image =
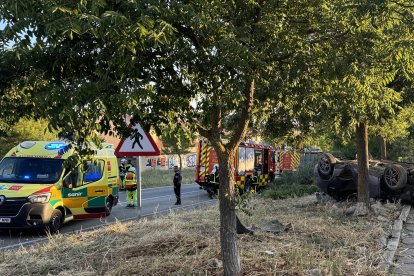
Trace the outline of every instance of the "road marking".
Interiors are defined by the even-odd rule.
[[[74,230],[73,232],[69,233],[62,233],[62,235],[72,235],[80,232],[81,231],[97,230],[97,229],[112,225],[117,222],[125,222],[138,219],[138,220],[144,218],[158,214],[162,214],[167,212],[171,212],[173,210],[180,210],[185,208],[194,206],[201,205],[201,206],[216,203],[217,201],[216,199],[212,200],[211,199],[187,205],[176,206],[176,207],[172,206],[167,209],[159,211],[149,213],[138,216],[112,221],[114,222],[107,222],[104,224],[92,226],[86,228],[82,228],[78,230]],[[22,247],[26,245],[29,245],[49,240],[49,237],[43,237],[45,238],[40,238],[24,242],[20,242],[19,244],[9,245],[4,247],[0,247],[0,250],[12,249],[18,247]]]

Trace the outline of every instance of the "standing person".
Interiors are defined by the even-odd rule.
[[[174,188],[174,192],[176,196],[177,201],[176,201],[175,205],[181,205],[181,184],[182,178],[180,170],[179,171],[178,166],[174,166],[174,172],[175,172],[173,180]]]
[[[121,165],[119,167],[119,174],[121,182],[120,185],[120,190],[125,190],[125,184],[124,179],[125,181],[125,175],[127,171],[125,166],[126,160],[127,159],[121,159]]]
[[[125,185],[126,193],[127,207],[134,207],[137,203],[137,186],[136,171],[135,169],[133,166],[129,167],[127,173],[125,177]]]
[[[132,160],[129,159],[127,164],[125,165],[126,171],[130,170],[128,169],[135,166],[132,165]]]

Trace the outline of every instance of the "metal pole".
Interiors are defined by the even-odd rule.
[[[138,186],[138,191],[137,200],[138,208],[142,208],[142,193],[141,186],[142,188],[141,181],[141,166],[140,161],[141,157],[139,156],[137,156],[136,159],[136,166]]]

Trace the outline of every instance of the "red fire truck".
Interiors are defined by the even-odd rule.
[[[241,190],[245,190],[246,183],[252,184],[251,188],[255,189],[265,187],[274,176],[275,170],[275,149],[272,147],[267,145],[248,143],[241,143],[236,154],[234,162],[235,168],[235,178],[237,186]],[[218,158],[215,151],[212,146],[205,141],[200,141],[198,145],[196,164],[196,173],[195,182],[205,189],[210,193],[216,192],[218,187],[218,179],[219,175]]]

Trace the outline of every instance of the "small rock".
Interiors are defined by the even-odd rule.
[[[387,222],[390,220],[385,217],[380,215],[380,216],[377,217],[377,220],[383,222]]]
[[[331,214],[337,215],[341,215],[343,213],[341,209],[337,207],[338,206],[334,204],[334,206],[333,204],[329,211]]]
[[[263,252],[266,253],[264,254],[271,256],[275,255],[274,254],[274,252],[267,250]]]
[[[385,215],[387,214],[387,209],[384,208],[380,202],[378,202],[372,205],[371,206],[372,209],[375,214],[384,216]]]
[[[304,275],[309,276],[322,276],[324,275],[322,271],[319,269],[312,269],[308,270],[304,270]]]
[[[358,202],[356,206],[356,208],[354,214],[356,216],[364,216],[368,215],[369,211],[366,205],[362,202]]]
[[[378,239],[378,244],[382,247],[386,247],[387,245],[387,238],[385,236],[381,235]]]
[[[222,261],[217,259],[218,258],[211,258],[213,259],[209,259],[207,262],[208,266],[210,266],[218,268],[222,268],[223,264],[223,262]]]
[[[395,211],[399,208],[395,205],[397,204],[390,203],[386,203],[388,204],[384,204],[384,207],[390,210]]]
[[[332,199],[333,198],[328,195],[324,193],[318,192],[315,193],[315,194],[317,201],[321,204],[326,204],[324,203],[328,202],[332,200]]]
[[[356,206],[352,206],[348,208],[347,208],[345,212],[346,215],[350,215],[354,214],[355,210],[356,210]]]

